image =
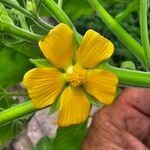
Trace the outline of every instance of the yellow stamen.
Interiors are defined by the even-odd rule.
[[[87,80],[87,70],[84,69],[78,66],[71,66],[67,69],[67,73],[65,74],[67,82],[71,83],[69,84],[72,85],[74,87],[78,87],[79,86]]]

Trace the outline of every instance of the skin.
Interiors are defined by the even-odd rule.
[[[117,101],[116,101],[111,105],[104,108],[96,112],[94,116],[87,135],[85,140],[83,144],[83,150],[150,150],[150,89],[138,88],[127,88],[118,96]]]

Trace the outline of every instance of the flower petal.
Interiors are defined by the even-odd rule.
[[[73,124],[77,124],[85,121],[87,118],[89,114],[90,108],[90,104],[87,98],[85,93],[84,92],[81,88],[75,88],[68,86],[69,87],[65,88],[61,96],[60,103],[60,109],[58,119],[58,125],[61,126],[68,126]]]
[[[112,54],[114,50],[114,47],[112,43],[107,39],[102,36],[98,33],[93,30],[89,29],[84,36],[76,56],[77,62],[80,65],[85,68],[92,68],[99,64],[101,62],[109,58]]]
[[[70,65],[71,65],[72,61],[73,53],[73,31],[66,25],[62,23],[61,23],[55,27],[51,30],[50,31],[47,36],[46,36],[41,40],[39,41],[39,45],[43,53],[48,60],[54,65],[59,68],[64,68]]]
[[[118,83],[118,79],[116,75],[110,72],[100,69],[94,69],[90,71],[89,70],[87,78],[87,82],[85,82],[83,86],[84,86],[84,87],[87,92],[88,93],[93,96],[106,105],[108,105],[112,103],[115,97],[117,85]]]
[[[59,95],[62,90],[64,86],[63,74],[58,71],[57,69],[53,68],[36,68],[27,72],[24,77],[23,83],[24,85],[27,89],[30,97],[33,103],[36,108],[42,108],[47,106],[53,103],[58,95]]]

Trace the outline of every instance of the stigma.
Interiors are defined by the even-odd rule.
[[[67,82],[71,83],[69,84],[72,85],[74,87],[78,87],[79,86],[85,82],[86,82],[87,78],[87,70],[86,70],[81,67],[77,65],[73,66],[68,67],[67,72],[65,75],[66,77]]]

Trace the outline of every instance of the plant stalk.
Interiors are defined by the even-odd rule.
[[[78,42],[80,43],[80,42],[82,38],[82,37],[76,30],[76,29],[73,24],[69,18],[61,8],[52,0],[43,0],[43,3],[45,7],[49,10],[51,14],[53,14],[56,19],[58,22],[62,22],[66,24],[74,31]]]
[[[61,9],[53,0],[43,0],[43,4],[44,4],[47,9],[48,7],[48,9],[54,16],[59,22],[62,22],[68,25],[71,29],[75,30],[75,28],[73,24],[69,18]]]
[[[99,68],[105,69],[114,73],[118,76],[119,80],[119,84],[123,86],[130,86],[141,87],[145,87],[150,88],[150,74],[149,72],[145,72],[130,70],[117,68],[109,65],[105,63],[99,66]],[[8,109],[1,112],[0,113],[0,125],[2,125],[6,123],[27,115],[36,111],[38,110],[33,106],[33,105],[31,101],[29,101],[21,104],[19,104],[13,107]]]
[[[148,72],[139,71],[124,69],[119,68],[115,67],[112,66],[106,63],[103,64],[99,66],[99,67],[103,69],[105,69],[112,72],[117,75],[119,79],[119,83],[121,86],[125,86],[140,87],[145,87],[150,88],[150,73]]]
[[[13,36],[16,36],[23,39],[28,40],[26,41],[37,43],[43,36],[36,34],[20,28],[11,24],[4,22],[0,22],[0,31],[5,33],[10,34]]]
[[[147,68],[150,72],[150,50],[149,39],[148,34],[147,19],[147,0],[140,0],[140,27],[141,35],[142,43],[145,55]]]
[[[37,110],[33,105],[31,101],[27,101],[27,102],[22,103],[10,108],[5,110],[1,112],[0,113],[0,125],[2,125],[6,123],[10,122],[19,118],[25,116],[34,112]]]

